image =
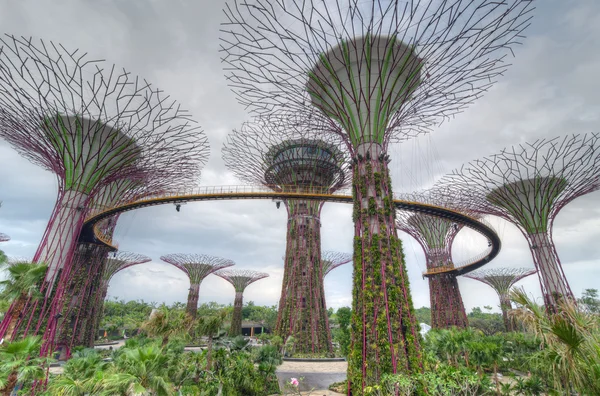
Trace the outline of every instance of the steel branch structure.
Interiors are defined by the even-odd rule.
[[[233,285],[235,292],[234,308],[229,333],[230,336],[237,336],[242,334],[242,318],[243,298],[243,294],[247,286],[257,281],[265,278],[269,276],[267,273],[263,273],[250,270],[236,269],[231,270],[221,270],[214,273],[216,275],[224,279]]]
[[[334,135],[315,138],[312,130],[321,128],[309,119],[297,124],[288,123],[285,118],[258,118],[254,123],[247,123],[230,134],[223,149],[223,157],[227,166],[243,181],[267,186],[275,191],[307,193],[313,192],[332,193],[347,184],[348,160],[340,149],[341,143]],[[302,353],[333,353],[333,349],[324,300],[323,278],[321,264],[320,213],[324,202],[317,200],[288,199],[284,201],[288,216],[283,283],[275,332],[285,340],[292,335],[295,340],[295,350]]]
[[[195,319],[197,314],[200,284],[209,275],[219,270],[235,265],[235,263],[231,260],[204,254],[170,254],[161,256],[161,260],[173,265],[186,273],[190,281],[190,287],[188,297],[186,312],[191,318]]]
[[[88,59],[85,54],[67,50],[60,45],[41,41],[37,44],[31,39],[8,36],[0,40],[0,136],[6,140],[25,157],[55,174],[58,180],[58,199],[41,242],[33,258],[34,262],[45,262],[49,268],[42,287],[45,297],[31,305],[23,315],[24,335],[44,331],[43,356],[51,351],[72,271],[72,263],[83,221],[92,204],[109,184],[121,179],[137,180],[180,164],[183,170],[198,172],[208,157],[207,139],[179,104],[145,81],[102,61]],[[0,336],[5,336],[6,324],[0,325]]]
[[[322,251],[321,256],[321,261],[323,277],[326,277],[331,271],[340,266],[348,263],[352,261],[352,254],[340,252],[332,251]]]
[[[513,0],[498,2],[487,0],[464,1],[460,0],[422,1],[374,0],[367,2],[344,0],[291,2],[287,0],[236,0],[226,4],[221,46],[228,79],[240,102],[258,114],[269,114],[279,108],[301,116],[308,113],[329,123],[327,129],[340,135],[347,144],[354,160],[355,237],[353,310],[352,325],[354,329],[348,371],[349,393],[362,394],[365,387],[379,383],[382,374],[418,371],[423,369],[417,329],[400,243],[395,228],[387,150],[389,141],[406,138],[430,130],[435,125],[459,112],[486,91],[506,68],[505,57],[517,42],[530,17],[531,0]]]
[[[520,268],[493,268],[495,269],[480,270],[464,275],[469,278],[480,281],[488,285],[494,289],[498,295],[500,300],[500,305],[506,330],[510,332],[514,330],[512,322],[508,316],[508,312],[512,307],[509,296],[509,292],[513,285],[524,278],[538,272],[534,269]]]
[[[481,213],[495,215],[505,219],[516,225],[527,239],[539,277],[541,287],[547,308],[554,309],[559,298],[567,298],[575,300],[563,271],[552,237],[552,225],[555,217],[564,206],[576,198],[600,188],[600,135],[592,133],[537,140],[533,142],[503,150],[498,154],[472,162],[444,177],[439,184],[468,198],[463,204]]]

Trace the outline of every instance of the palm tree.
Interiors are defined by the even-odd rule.
[[[0,288],[2,288],[2,296],[12,301],[12,307],[10,319],[5,335],[5,339],[10,340],[13,338],[15,329],[19,319],[19,316],[28,300],[40,298],[39,286],[47,271],[47,265],[38,263],[20,262],[16,262],[8,265],[6,269],[7,275],[7,279],[0,281]]]
[[[212,367],[212,353],[213,337],[219,334],[219,332],[227,315],[227,311],[222,310],[218,313],[210,316],[200,317],[197,321],[196,327],[198,334],[202,335],[207,336],[207,364],[206,369],[210,371]]]
[[[172,309],[168,309],[164,306],[163,306],[153,313],[149,320],[142,324],[142,329],[144,330],[152,337],[160,337],[162,341],[163,348],[168,342],[170,337],[187,334],[189,331],[192,324],[189,318],[181,311]]]
[[[574,389],[581,394],[600,394],[600,325],[598,317],[582,311],[571,301],[567,299],[560,301],[557,309],[552,312],[546,310],[529,298],[523,289],[516,289],[511,292],[511,299],[520,307],[510,312],[512,317],[523,324],[525,328],[534,333],[541,342],[541,351],[536,354],[534,358],[549,376],[556,391],[566,395]]]
[[[104,390],[108,394],[147,395],[156,395],[158,396],[174,394],[173,385],[169,380],[167,373],[168,365],[168,357],[164,352],[164,350],[156,345],[150,344],[143,347],[129,349],[125,349],[116,360],[113,370],[105,376],[101,382]]]
[[[34,381],[44,379],[46,373],[45,366],[50,359],[38,357],[41,344],[41,339],[38,335],[33,337],[27,337],[19,341],[5,343],[0,348],[0,391],[3,396],[10,396],[14,389],[19,383],[24,384]]]

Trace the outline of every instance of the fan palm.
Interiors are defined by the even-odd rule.
[[[0,347],[0,393],[4,396],[10,396],[14,389],[19,383],[24,384],[45,378],[46,371],[45,366],[50,359],[38,357],[41,344],[41,338],[37,336],[34,337],[27,337],[22,340],[11,342],[7,342]]]
[[[542,349],[535,357],[542,369],[546,370],[556,390],[562,393],[567,393],[574,390],[582,394],[600,394],[600,325],[598,318],[580,310],[572,301],[566,300],[561,301],[558,308],[555,312],[548,312],[541,306],[532,301],[522,289],[512,290],[511,297],[520,307],[510,312],[511,316],[522,323],[540,339]]]
[[[39,286],[47,271],[47,265],[38,263],[20,262],[16,262],[8,265],[6,269],[7,279],[0,281],[0,288],[2,288],[2,296],[7,299],[12,301],[12,309],[10,314],[9,321],[5,335],[5,339],[10,340],[13,338],[14,332],[19,319],[19,316],[28,300],[32,299],[36,299],[40,297]]]
[[[142,324],[142,329],[145,330],[151,337],[160,337],[162,340],[162,347],[166,346],[170,337],[187,334],[192,324],[189,319],[182,311],[176,310],[170,310],[165,307],[161,307],[160,309],[152,314],[149,320]]]
[[[104,377],[102,384],[105,391],[114,394],[139,395],[155,395],[160,396],[173,394],[173,384],[170,382],[167,374],[168,358],[158,346],[150,344],[146,346],[138,348],[124,350],[119,356],[115,363],[114,369]]]

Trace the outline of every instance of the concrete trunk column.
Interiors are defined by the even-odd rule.
[[[199,298],[199,290],[200,284],[191,284],[189,290],[186,309],[186,313],[193,319],[195,319],[197,315],[198,302]]]
[[[509,317],[508,315],[508,311],[512,309],[512,304],[510,299],[508,295],[507,294],[503,294],[501,295],[500,296],[500,306],[506,331],[510,332],[514,330],[512,322]]]
[[[294,348],[296,352],[322,354],[332,353],[333,349],[325,304],[324,291],[322,279],[320,231],[320,209],[322,204],[318,201],[306,200],[290,200],[285,203],[288,211],[288,223],[287,242],[284,269],[284,276],[276,328],[275,333],[282,337],[285,342],[290,336],[294,337]]]
[[[235,296],[233,311],[232,319],[229,334],[230,332],[230,336],[236,336],[242,334],[242,319],[243,297],[243,291],[236,291]]]
[[[554,245],[547,232],[539,232],[541,233],[527,235],[535,266],[538,270],[543,295],[547,307],[556,307],[558,302],[564,298],[576,301],[568,284]]]
[[[353,391],[360,395],[365,387],[379,384],[384,374],[407,373],[421,370],[422,364],[419,342],[418,326],[414,312],[401,242],[398,238],[395,223],[395,210],[387,161],[381,146],[375,143],[358,145],[354,159],[353,176],[354,211],[353,216],[355,227],[354,247],[353,304],[351,323],[351,344],[348,365],[348,377]]]
[[[48,265],[48,270],[45,279],[47,285],[46,295],[48,296],[51,292],[59,271],[65,267],[68,261],[72,259],[84,219],[86,205],[88,198],[86,194],[73,190],[67,190],[62,195],[57,202],[51,222],[48,225],[46,231],[35,255],[34,254],[33,262],[44,263]]]

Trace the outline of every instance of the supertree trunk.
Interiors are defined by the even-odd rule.
[[[355,223],[353,305],[351,324],[352,338],[348,366],[348,378],[352,394],[361,395],[365,387],[378,384],[384,374],[418,372],[422,367],[418,328],[411,298],[401,242],[396,234],[395,215],[389,172],[380,144],[362,145],[358,147],[353,170],[354,218]]]
[[[88,199],[86,194],[73,190],[66,190],[59,195],[50,220],[43,235],[42,240],[34,256],[32,262],[48,264],[48,270],[40,288],[46,298],[42,303],[29,301],[17,311],[13,312],[17,307],[13,304],[6,314],[6,318],[18,316],[19,318],[16,323],[3,320],[0,326],[0,337],[8,339],[14,338],[16,327],[20,328],[20,332],[26,334],[32,330],[36,332],[41,326],[41,320],[52,321],[60,311],[65,300],[65,287],[63,282],[57,279],[68,280],[71,273],[71,264],[85,216],[85,210]],[[25,328],[21,328],[22,319],[27,319]],[[9,326],[13,327],[9,337],[8,330]],[[58,287],[54,287],[56,283]]]
[[[441,329],[453,327],[462,328],[468,327],[468,322],[462,298],[456,277],[452,275],[440,274],[442,275],[432,276],[429,279],[431,310],[432,320],[432,328],[437,329]]]
[[[84,342],[89,348],[94,346],[97,333],[99,326],[104,315],[104,302],[106,298],[108,290],[108,282],[101,282],[97,296],[94,303],[91,315],[91,319],[90,324],[87,328],[85,334],[85,338]]]
[[[89,286],[86,290],[82,306],[80,308],[80,321],[75,332],[74,345],[81,346],[89,346],[90,331],[93,335],[91,346],[93,347],[93,342],[95,339],[96,316],[98,315],[98,299],[102,297],[102,305],[104,297],[101,290],[103,282],[101,276],[105,266],[105,260],[109,250],[105,248],[100,248],[103,250],[98,253],[97,261],[99,259],[98,267],[96,271],[98,275],[93,278]]]
[[[62,316],[57,325],[57,348],[60,352],[59,360],[70,358],[70,351],[73,346],[84,345],[84,333],[93,320],[93,307],[96,303],[95,296],[98,291],[106,258],[109,251],[107,247],[86,243],[79,244],[73,263],[73,268],[67,291],[68,297],[65,301],[62,312]]]
[[[554,244],[551,238],[547,232],[541,232],[539,233],[526,235],[533,258],[534,263],[539,275],[540,283],[543,294],[546,307],[550,308],[557,307],[561,299],[569,299],[574,302],[575,298],[568,284]]]
[[[57,323],[56,340],[56,349],[59,353],[58,360],[65,360],[70,358],[73,341],[76,336],[76,328],[81,325],[79,314],[81,305],[92,282],[99,275],[92,269],[91,261],[94,247],[87,244],[78,246],[74,255],[71,273],[65,292],[65,296],[60,318]],[[87,274],[90,269],[92,273]]]
[[[468,321],[458,283],[455,275],[449,274],[440,274],[429,277],[430,297],[432,324],[432,328],[437,329],[441,329],[453,327],[462,328],[468,327]],[[446,247],[442,249],[432,249],[427,265],[428,268],[434,268],[448,266],[453,266],[449,251]]]
[[[235,296],[233,312],[230,328],[229,335],[233,337],[237,336],[242,334],[242,319],[243,297],[243,292],[236,291]]]
[[[48,265],[48,270],[45,279],[46,283],[53,284],[59,271],[70,263],[72,259],[85,216],[85,211],[87,204],[88,196],[81,192],[73,190],[66,190],[57,201],[52,218],[48,225],[37,251],[33,258],[34,262],[44,263]],[[49,287],[46,291],[48,295],[51,290]]]
[[[333,350],[325,305],[321,260],[320,243],[320,210],[322,203],[313,201],[303,201],[291,200],[286,203],[288,211],[287,245],[286,250],[282,296],[280,300],[276,331],[285,341],[290,336],[294,337],[295,352],[321,354],[332,354]]]
[[[195,319],[197,315],[198,304],[199,298],[199,292],[200,284],[191,284],[189,290],[186,309],[186,313],[193,319]]]
[[[510,332],[514,331],[514,328],[513,323],[508,314],[508,311],[512,309],[512,306],[511,301],[508,295],[507,294],[503,294],[501,295],[500,296],[500,307],[502,312],[503,320],[506,331]]]

